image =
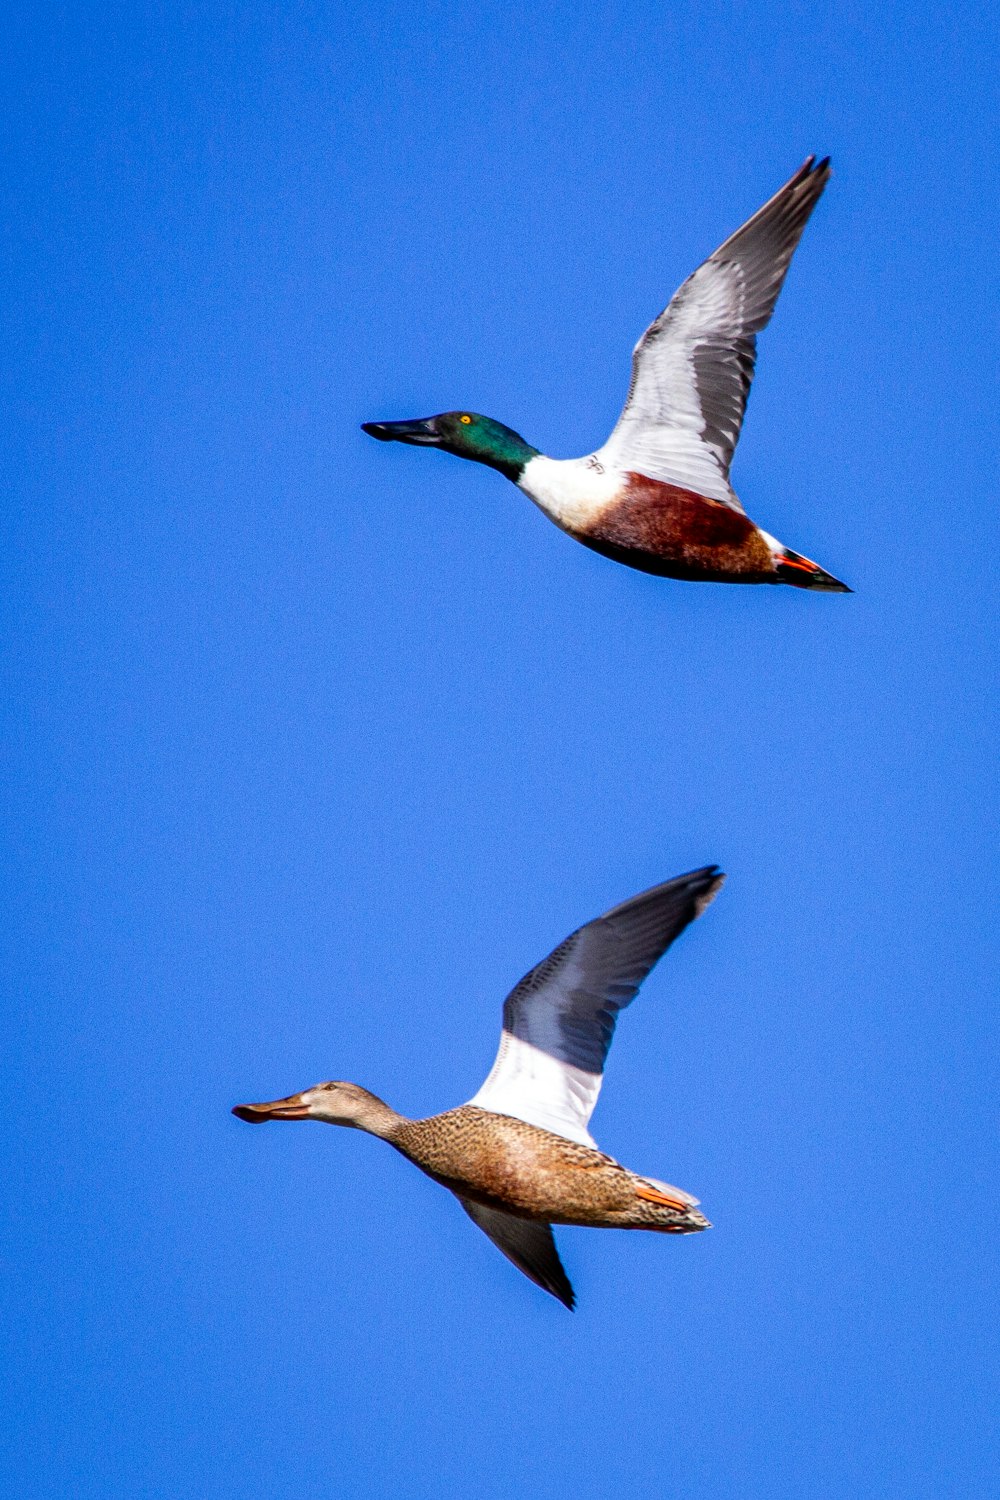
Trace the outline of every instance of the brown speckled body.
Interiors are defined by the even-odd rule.
[[[648,1189],[647,1181],[602,1153],[511,1117],[467,1105],[426,1119],[399,1121],[386,1138],[428,1175],[461,1196],[523,1217],[557,1223],[599,1227],[638,1228],[685,1234],[707,1226],[698,1209],[670,1207],[638,1196],[638,1189]]]
[[[760,531],[744,513],[697,493],[630,472],[624,497],[612,502],[583,529],[572,532],[580,541],[598,552],[642,571],[686,580],[774,583],[779,581],[772,553]]]

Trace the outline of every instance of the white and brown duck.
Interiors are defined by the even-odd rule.
[[[457,1197],[471,1218],[529,1278],[572,1309],[575,1297],[554,1245],[553,1223],[686,1234],[709,1227],[694,1197],[657,1179],[631,1171],[601,1151],[588,1131],[617,1017],[667,948],[714,897],[724,877],[711,865],[646,891],[578,929],[520,981],[505,1001],[499,1053],[485,1082],[469,1103],[425,1119],[409,1120],[367,1090],[349,1082],[326,1082],[279,1100],[235,1106],[233,1113],[245,1121],[313,1120],[358,1128],[384,1139]]]
[[[783,583],[814,590],[851,592],[847,586],[813,562],[779,542],[748,518],[730,483],[729,473],[755,368],[756,336],[768,324],[802,231],[829,179],[829,160],[810,157],[788,182],[685,281],[669,304],[645,332],[634,350],[629,395],[616,427],[603,447],[580,459],[558,460],[545,456],[505,424],[470,411],[450,411],[426,419],[365,423],[363,431],[381,440],[436,447],[492,467],[514,482],[563,530],[592,549],[642,571],[686,580],[740,583]]]

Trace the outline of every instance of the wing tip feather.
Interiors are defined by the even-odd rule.
[[[726,874],[716,867],[708,867],[714,870],[713,877],[702,893],[695,897],[696,916],[700,916],[715,899],[721,890],[727,878]]]

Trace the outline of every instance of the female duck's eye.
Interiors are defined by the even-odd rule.
[[[460,418],[460,422],[464,425],[470,425],[472,421],[471,416],[467,414],[463,414]]]

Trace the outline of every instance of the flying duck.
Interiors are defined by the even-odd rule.
[[[634,348],[630,390],[619,421],[605,445],[582,459],[558,460],[547,457],[502,423],[470,411],[450,411],[427,419],[363,423],[363,431],[380,440],[436,447],[492,467],[514,482],[561,528],[591,549],[644,572],[689,580],[742,583],[783,583],[816,590],[852,592],[845,584],[752,523],[728,481],[755,367],[757,333],[768,324],[802,230],[830,178],[829,157],[817,163],[811,155],[787,183],[685,281]]]
[[[711,901],[725,878],[711,865],[645,891],[575,931],[517,984],[505,1000],[499,1052],[484,1084],[468,1103],[425,1119],[409,1120],[367,1090],[348,1082],[325,1082],[277,1101],[235,1106],[233,1113],[249,1123],[309,1119],[362,1129],[387,1141],[435,1181],[452,1191],[468,1214],[510,1260],[534,1282],[572,1309],[576,1298],[553,1242],[553,1223],[686,1234],[709,1227],[693,1196],[656,1179],[633,1172],[600,1150],[588,1130],[619,1011],[630,1004],[648,973],[679,934]]]

